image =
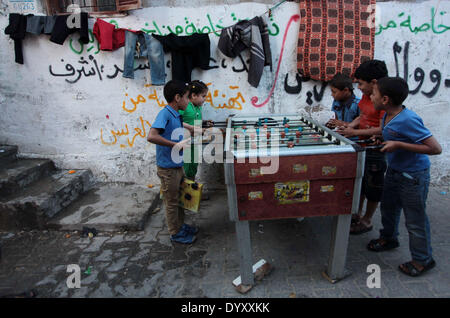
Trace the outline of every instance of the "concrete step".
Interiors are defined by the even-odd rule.
[[[0,168],[0,197],[4,197],[19,191],[22,188],[38,180],[43,177],[48,175],[55,171],[54,163],[50,160],[46,159],[20,159],[9,163]]]
[[[92,185],[92,172],[89,170],[75,170],[75,173],[70,174],[68,170],[60,170],[53,174],[45,177],[27,186],[20,191],[9,196],[0,199],[0,230],[9,230],[7,231],[34,229],[44,229],[48,221],[80,196],[80,194],[88,190]]]
[[[142,231],[151,214],[160,202],[159,193],[159,189],[150,189],[146,186],[127,183],[98,183],[90,190],[61,212],[57,217],[49,221],[48,226],[50,228],[60,230],[82,230],[83,227],[95,228],[99,231]]]
[[[17,156],[18,147],[17,146],[5,145],[0,145],[0,168],[4,165],[5,165],[16,160]]]

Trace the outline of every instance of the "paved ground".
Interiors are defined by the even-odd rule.
[[[450,265],[450,196],[448,187],[435,187],[430,189],[428,208],[432,232],[432,245],[437,267],[419,278],[411,278],[399,272],[396,266],[410,259],[407,234],[402,217],[400,231],[400,248],[382,253],[369,252],[365,247],[369,240],[377,237],[380,226],[380,216],[377,212],[373,231],[357,236],[350,236],[347,267],[353,274],[335,285],[330,283],[322,277],[321,273],[328,259],[331,228],[331,217],[306,218],[302,223],[292,219],[256,222],[251,222],[251,229],[254,263],[263,258],[274,266],[272,273],[259,282],[245,296],[236,292],[231,282],[239,275],[239,265],[234,224],[228,220],[228,216],[225,191],[217,191],[211,194],[211,200],[204,202],[200,214],[189,213],[187,220],[200,226],[201,231],[196,242],[192,246],[174,245],[170,243],[162,209],[151,215],[144,231],[123,233],[100,233],[94,238],[82,238],[79,232],[38,231],[17,233],[0,233],[3,255],[0,265],[0,295],[20,293],[26,290],[35,289],[40,297],[210,297],[225,298],[229,297],[254,298],[264,297],[285,298],[361,297],[365,298],[426,297],[450,297],[450,276],[447,271]],[[378,264],[381,269],[381,288],[368,289],[366,282],[369,275],[366,268],[370,264]],[[66,267],[70,264],[78,264],[81,269],[81,288],[69,289],[66,284],[69,274]],[[84,272],[91,266],[90,274]]]

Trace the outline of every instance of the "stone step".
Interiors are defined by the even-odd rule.
[[[16,160],[17,156],[18,148],[17,146],[5,145],[0,145],[0,168],[7,164]]]
[[[49,175],[56,170],[54,164],[51,160],[45,159],[20,159],[9,163],[0,168],[0,197],[4,197],[19,191],[22,188],[36,181],[45,176]]]
[[[127,183],[98,183],[90,190],[65,209],[55,218],[49,221],[48,226],[50,228],[60,230],[82,230],[83,227],[95,228],[99,231],[142,231],[151,214],[160,202],[159,193],[159,189],[150,189],[146,186]]]
[[[53,174],[45,177],[29,185],[18,192],[6,197],[0,199],[0,230],[6,230],[11,231],[33,229],[44,229],[48,221],[80,196],[84,192],[90,189],[92,185],[92,172],[89,170],[76,170],[71,175],[68,170],[60,170]]]

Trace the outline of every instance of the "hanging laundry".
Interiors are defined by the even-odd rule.
[[[134,58],[147,58],[149,62],[151,81],[152,85],[165,85],[165,70],[164,53],[162,44],[148,34],[140,31],[126,30],[125,33],[125,53],[123,77],[128,78],[134,78]]]
[[[370,12],[367,8],[376,4],[376,0],[333,1],[321,0],[317,1],[305,0],[300,2],[300,11],[301,17],[297,53],[297,66],[299,73],[314,80],[329,81],[337,73],[342,73],[352,77],[356,68],[364,61],[373,59],[374,53],[374,47],[375,27],[369,27]]]
[[[250,51],[250,61],[248,78],[248,82],[254,87],[258,86],[263,72],[264,66],[270,66],[270,70],[272,71],[272,58],[267,24],[262,17],[258,16],[250,20],[243,20],[232,26],[222,29],[218,44],[219,50],[225,55],[232,58],[239,56],[244,50],[249,49]]]
[[[53,30],[49,41],[62,45],[69,35],[78,31],[80,35],[79,39],[82,43],[87,44],[89,43],[88,22],[88,13],[84,12],[80,12],[80,28],[72,27],[74,28],[69,28],[67,21],[70,16],[71,19],[73,15],[63,15],[57,16]]]
[[[117,28],[112,24],[105,21],[101,19],[97,19],[93,27],[93,33],[100,45],[100,50],[112,51],[124,46],[125,42],[125,29],[121,28]]]
[[[33,14],[29,14],[28,16],[27,14],[27,23],[26,32],[32,34],[39,35],[43,33],[46,34],[51,34],[53,30],[56,20],[57,16],[34,16]]]
[[[209,66],[210,56],[210,40],[208,34],[200,34],[196,33],[189,36],[178,36],[172,33],[165,36],[155,35],[151,35],[163,44],[164,52],[171,52],[172,60],[171,64],[172,72],[172,79],[180,80],[187,83],[191,81],[191,74],[193,69],[197,67],[204,70],[208,70],[213,68]]]
[[[15,63],[23,64],[23,60],[22,41],[25,37],[27,24],[27,17],[21,14],[11,13],[9,16],[9,25],[5,29],[4,33],[10,35],[10,38],[14,40],[15,58]]]

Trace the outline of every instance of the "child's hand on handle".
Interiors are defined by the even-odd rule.
[[[369,139],[372,143],[369,145],[381,145],[383,141],[383,140],[382,136],[378,135],[374,135],[369,138]]]
[[[349,125],[342,125],[344,126],[340,126],[337,128],[337,132],[345,137],[350,137],[357,136],[357,130],[353,128],[349,127],[347,126]]]
[[[336,126],[334,122],[335,121],[334,119],[330,119],[325,125],[326,127],[330,129],[334,129]]]
[[[392,152],[398,149],[399,147],[398,142],[396,141],[386,141],[381,143],[384,146],[379,150],[382,152]]]
[[[327,125],[331,126],[333,128],[343,126],[347,127],[347,123],[343,121],[336,119],[330,119],[327,123]]]
[[[202,127],[206,128],[210,128],[214,126],[214,121],[210,120],[203,120],[202,123]]]
[[[175,148],[178,150],[181,150],[186,148],[190,146],[191,142],[191,138],[190,137],[188,138],[183,140],[175,144],[174,147]]]

